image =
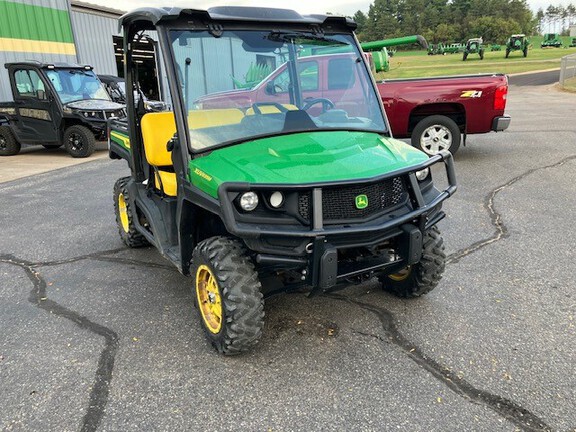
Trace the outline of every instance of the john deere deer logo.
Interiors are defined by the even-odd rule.
[[[355,202],[357,209],[363,209],[367,207],[368,205],[368,197],[365,195],[364,194],[356,196],[355,201]]]

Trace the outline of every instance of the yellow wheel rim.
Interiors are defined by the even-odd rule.
[[[214,334],[218,334],[222,327],[223,311],[221,297],[217,282],[211,270],[205,265],[201,265],[198,269],[196,275],[196,293],[199,307],[204,322],[209,331]]]
[[[118,206],[121,225],[124,231],[127,233],[129,232],[129,223],[128,212],[126,202],[123,194],[121,192],[118,197]]]
[[[408,278],[411,272],[411,266],[407,266],[407,267],[403,269],[396,273],[392,274],[388,276],[391,280],[398,282],[402,281]]]

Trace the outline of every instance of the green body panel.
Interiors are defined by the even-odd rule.
[[[399,169],[416,165],[427,160],[428,156],[422,152],[400,141],[373,133],[353,131],[329,131],[325,132],[307,132],[260,139],[217,150],[204,157],[196,158],[190,162],[189,170],[190,182],[213,197],[217,197],[218,186],[225,182],[245,182],[257,184],[298,184],[363,179],[374,177]]]
[[[130,150],[130,141],[129,136],[125,134],[117,131],[111,131],[110,136],[110,140],[114,142],[127,150]]]
[[[8,1],[0,1],[0,38],[6,38],[45,41],[67,43],[74,43],[70,17],[68,11]]]

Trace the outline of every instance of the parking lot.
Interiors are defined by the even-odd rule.
[[[455,158],[460,190],[444,205],[448,217],[440,223],[450,261],[440,287],[420,299],[403,301],[381,291],[375,280],[331,295],[309,298],[300,293],[267,299],[264,338],[252,353],[232,358],[219,356],[206,341],[192,303],[191,284],[152,248],[127,250],[119,239],[113,213],[112,188],[116,179],[128,174],[125,162],[107,160],[103,149],[89,162],[0,184],[0,329],[0,430],[119,431],[162,430],[219,430],[274,431],[317,430],[504,431],[576,431],[576,319],[575,229],[576,211],[576,94],[560,93],[552,86],[511,86],[506,112],[513,117],[509,131],[471,137]]]

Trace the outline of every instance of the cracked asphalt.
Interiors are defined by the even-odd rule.
[[[267,299],[264,337],[255,351],[235,358],[220,357],[206,342],[192,306],[191,284],[151,248],[126,250],[117,235],[112,206],[112,185],[128,172],[124,162],[103,160],[0,184],[0,431],[139,431],[143,430],[294,431],[306,430],[413,431],[576,431],[576,321],[575,231],[576,207],[576,95],[557,92],[552,86],[511,87],[507,111],[513,118],[509,131],[471,137],[455,157],[460,191],[444,205],[448,216],[440,225],[450,259],[440,287],[425,297],[407,302],[382,292],[374,281],[330,295],[308,298],[299,293]]]

